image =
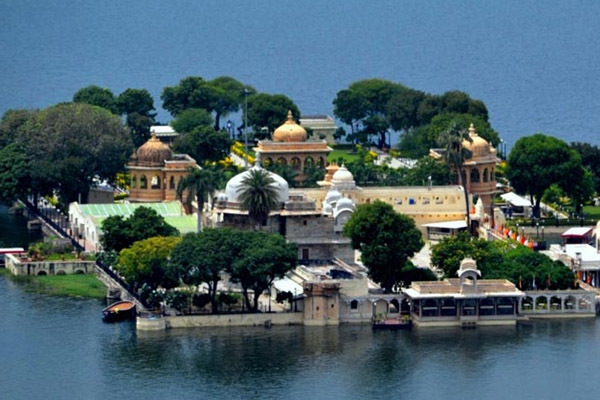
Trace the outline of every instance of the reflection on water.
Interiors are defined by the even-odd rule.
[[[0,356],[3,368],[0,385],[10,398],[107,398],[116,396],[130,398],[213,398],[310,399],[352,398],[462,399],[466,397],[491,399],[512,398],[589,398],[600,386],[595,379],[580,385],[582,372],[599,370],[600,366],[600,332],[597,319],[529,322],[512,328],[446,329],[415,330],[411,332],[373,332],[368,326],[240,328],[173,330],[162,332],[136,332],[134,323],[102,324],[100,316],[103,302],[42,296],[23,292],[20,287],[0,276],[0,296],[5,310],[0,333]]]
[[[8,206],[0,204],[0,247],[22,247],[27,249],[29,243],[41,239],[41,234],[36,232],[29,232],[27,229],[27,218],[20,215],[13,215],[8,213]]]
[[[54,297],[25,292],[22,285],[0,276],[0,301],[2,305],[0,324],[0,386],[2,399],[103,399],[115,397],[133,399],[163,398],[272,399],[359,399],[382,398],[418,399],[595,399],[600,388],[595,371],[600,370],[600,325],[596,319],[528,322],[514,327],[490,327],[471,330],[451,329],[430,329],[407,332],[373,332],[369,326],[244,328],[172,330],[165,332],[136,332],[134,323],[102,324],[101,319],[102,301]]]

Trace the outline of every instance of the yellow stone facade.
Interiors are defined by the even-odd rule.
[[[296,180],[301,181],[306,180],[305,170],[310,166],[317,166],[325,169],[327,156],[332,150],[325,141],[307,140],[307,131],[295,122],[290,110],[286,122],[275,130],[273,136],[273,140],[265,140],[259,141],[257,147],[253,148],[255,152],[260,155],[262,165],[267,166],[274,163],[291,166],[297,173]]]

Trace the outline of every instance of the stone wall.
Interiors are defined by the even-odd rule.
[[[136,326],[138,330],[159,330],[173,328],[221,327],[242,326],[258,326],[281,325],[303,325],[302,312],[288,313],[270,313],[248,314],[205,315],[179,316],[151,317],[147,318],[137,317]]]
[[[6,255],[6,268],[14,275],[56,275],[79,274],[89,274],[95,272],[95,262],[91,261],[80,261],[76,260],[62,261],[30,261],[24,262],[20,260],[12,255]]]

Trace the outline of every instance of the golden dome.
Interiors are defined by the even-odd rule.
[[[151,138],[144,144],[138,148],[135,154],[137,161],[137,165],[142,166],[148,166],[152,167],[157,166],[164,166],[164,161],[172,158],[172,152],[169,147],[158,139],[154,133],[152,133]]]
[[[293,117],[291,110],[289,109],[286,122],[275,130],[273,136],[273,140],[277,142],[302,142],[307,140],[307,134],[306,130],[296,123]]]
[[[472,141],[463,140],[463,147],[471,151],[472,154],[471,159],[486,158],[490,155],[491,152],[489,143],[481,137],[476,133],[474,125],[471,122],[469,129],[469,135]]]

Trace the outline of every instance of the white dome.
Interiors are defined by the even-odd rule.
[[[352,174],[343,164],[334,174],[332,177],[332,183],[349,183],[354,182],[354,179]]]
[[[342,198],[342,194],[339,191],[335,190],[329,190],[327,193],[325,198],[325,202],[330,203],[331,203],[335,202],[341,198]]]
[[[242,181],[254,170],[263,170],[267,172],[270,177],[274,180],[273,186],[277,189],[278,199],[279,203],[284,203],[289,200],[289,187],[287,182],[285,179],[278,175],[266,170],[259,166],[255,166],[237,175],[228,181],[225,191],[227,196],[227,201],[231,203],[239,202],[238,197],[239,196],[238,189],[241,185]]]
[[[354,210],[355,209],[355,205],[353,201],[349,198],[346,197],[339,200],[338,201],[336,205],[336,210],[346,209],[350,209]]]

